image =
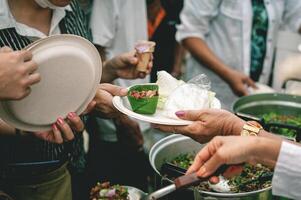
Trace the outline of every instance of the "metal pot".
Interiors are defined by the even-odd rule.
[[[272,94],[270,93],[268,94],[259,94],[242,97],[235,102],[232,107],[233,112],[238,113],[241,118],[241,114],[245,114],[255,116],[256,120],[263,122],[264,128],[269,131],[273,132],[273,128],[287,128],[293,130],[297,133],[296,140],[299,141],[301,140],[301,128],[296,126],[281,123],[277,123],[265,124],[262,120],[264,119],[259,119],[264,115],[262,114],[267,114],[271,112],[274,112],[281,115],[285,115],[300,116],[301,112],[301,96],[297,96],[285,94],[276,93]]]
[[[152,167],[158,176],[160,176],[162,181],[173,182],[170,179],[163,177],[160,171],[162,165],[168,160],[172,159],[180,154],[187,153],[191,153],[196,154],[204,145],[200,144],[188,137],[181,135],[171,135],[157,142],[151,149],[149,156],[150,163]],[[185,191],[187,195],[192,196],[191,200],[192,199],[238,199],[249,200],[258,199],[263,200],[272,199],[271,188],[268,188],[261,190],[251,192],[241,193],[223,193],[211,192],[196,190],[190,188]],[[185,197],[185,200],[190,199],[187,197]],[[171,198],[176,199],[176,196]]]

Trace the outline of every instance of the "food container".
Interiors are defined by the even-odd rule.
[[[141,72],[146,72],[148,64],[151,59],[152,53],[154,52],[156,43],[155,42],[147,41],[139,41],[137,45],[135,47],[136,52],[138,59],[137,70]]]
[[[133,111],[140,114],[153,114],[156,112],[158,101],[159,96],[158,93],[158,85],[154,84],[146,84],[142,85],[136,85],[129,88],[128,94],[127,96]]]
[[[161,187],[166,184],[169,184],[173,181],[161,175],[160,171],[161,167],[166,161],[175,157],[180,154],[191,153],[197,153],[204,145],[200,144],[188,137],[180,135],[171,135],[157,142],[152,148],[150,152],[149,157],[150,163],[156,175],[157,185],[157,189]],[[227,199],[257,200],[255,199],[266,200],[272,199],[271,191],[271,187],[264,189],[250,192],[240,193],[222,193],[202,191],[191,188],[181,191],[177,192],[172,196],[168,198],[173,200],[182,199],[188,200],[193,199],[197,200],[200,199],[212,200]]]
[[[245,114],[257,118],[256,121],[264,115],[272,112],[280,115],[301,116],[301,96],[297,96],[285,94],[275,93],[273,94],[259,94],[251,95],[239,98],[233,105],[232,108],[233,112],[241,114]],[[294,138],[297,142],[301,140],[301,127],[296,126],[288,124],[280,123],[267,123],[263,123],[265,129],[278,134],[277,128],[283,128],[290,129],[296,132],[296,137]],[[264,119],[260,119],[261,121]]]

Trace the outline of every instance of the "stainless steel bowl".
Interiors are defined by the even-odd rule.
[[[233,105],[232,108],[233,111],[236,112],[258,116],[262,116],[264,114],[271,112],[275,112],[280,114],[293,115],[300,115],[301,111],[301,96],[297,96],[277,93],[271,93],[267,94],[261,94],[251,95],[239,98]]]
[[[151,149],[149,156],[150,163],[156,174],[162,177],[162,175],[160,172],[161,167],[166,160],[172,159],[180,154],[187,153],[197,153],[204,145],[198,143],[188,137],[180,135],[171,135],[157,142]],[[222,193],[202,191],[201,190],[195,191],[191,188],[189,189],[194,195],[194,199],[238,199],[249,200],[258,199],[263,200],[272,199],[271,191],[271,187],[264,189],[250,192],[240,193]],[[171,182],[173,180],[166,179]]]

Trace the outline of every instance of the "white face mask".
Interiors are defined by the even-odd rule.
[[[36,3],[43,8],[47,8],[54,9],[60,8],[60,7],[53,4],[48,0],[35,0]]]

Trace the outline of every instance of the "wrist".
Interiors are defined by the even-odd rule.
[[[253,152],[254,157],[256,161],[256,162],[272,167],[274,167],[276,163],[280,152],[282,141],[269,138],[259,137],[254,137],[256,141],[254,145]]]
[[[235,135],[240,136],[243,129],[243,127],[246,122],[246,121],[243,120],[238,117],[235,116],[235,119],[232,120],[232,124],[231,131],[229,131],[228,135]]]
[[[111,82],[116,79],[118,78],[117,73],[115,69],[112,65],[110,60],[107,61],[106,60],[103,64],[102,83],[103,82]],[[104,80],[106,81],[103,81]]]

